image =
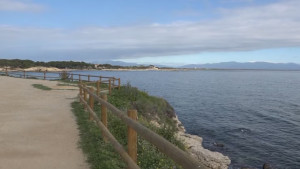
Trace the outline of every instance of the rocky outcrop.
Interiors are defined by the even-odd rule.
[[[177,126],[179,131],[177,133],[177,138],[182,141],[185,145],[187,149],[187,150],[191,155],[193,157],[200,162],[209,168],[214,169],[227,169],[231,162],[231,160],[226,156],[218,152],[214,152],[207,149],[203,148],[202,143],[202,138],[198,136],[185,133],[185,130],[182,124],[178,119],[176,116],[173,120],[177,121]]]

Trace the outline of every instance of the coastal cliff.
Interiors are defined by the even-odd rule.
[[[129,83],[127,86],[123,86],[118,92],[117,90],[113,92],[112,96],[109,97],[109,101],[117,107],[122,109],[131,108],[137,109],[138,113],[138,119],[141,123],[162,136],[171,142],[187,152],[193,157],[200,162],[209,168],[214,169],[226,169],[230,164],[231,160],[226,156],[218,152],[214,152],[207,149],[203,148],[202,143],[202,138],[198,136],[186,133],[184,127],[180,121],[179,121],[174,109],[165,99],[152,96],[149,95],[145,92],[139,91],[137,88],[131,87]]]

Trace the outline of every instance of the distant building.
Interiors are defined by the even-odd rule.
[[[157,68],[157,67],[153,65],[149,65],[149,68],[147,69],[152,70],[158,70],[160,68]]]

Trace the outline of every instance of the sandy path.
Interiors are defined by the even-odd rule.
[[[50,87],[55,87],[57,82],[51,81],[20,79],[0,76],[0,161],[0,169],[83,169],[88,168],[83,155],[77,144],[79,138],[78,135],[79,133],[75,119],[71,111],[70,103],[74,100],[78,92],[73,90],[57,90],[45,91],[38,89],[32,87],[32,84],[43,84]]]

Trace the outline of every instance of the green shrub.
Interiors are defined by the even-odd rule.
[[[52,90],[52,89],[48,87],[41,84],[32,84],[32,86],[38,89],[45,90]]]
[[[73,102],[72,105],[74,115],[75,114],[78,126],[78,128],[80,132],[80,138],[79,146],[80,146],[87,157],[87,161],[90,165],[91,169],[117,169],[126,168],[126,164],[125,164],[117,153],[116,153],[111,145],[104,142],[102,138],[102,133],[101,133],[99,128],[91,121],[89,119],[88,113],[84,111],[84,107],[77,102]],[[98,107],[97,110],[99,110]]]
[[[129,109],[136,108],[138,111],[138,119],[140,123],[162,136],[183,150],[183,145],[180,141],[176,139],[175,134],[177,130],[173,121],[169,116],[168,111],[174,112],[173,108],[164,99],[150,96],[145,92],[140,91],[136,88],[130,86],[130,83],[125,86],[122,86],[120,90],[113,90],[112,95],[108,97],[108,101],[115,106],[125,112]],[[104,143],[101,137],[101,132],[97,129],[96,125],[88,121],[87,113],[77,112],[78,107],[83,111],[82,106],[77,102],[72,104],[77,118],[77,122],[79,125],[81,140],[80,144],[88,158],[88,162],[91,164],[92,168],[98,168],[94,166],[99,166],[107,160],[112,161],[107,168],[126,168],[124,163],[116,152],[112,148],[109,144]],[[176,169],[181,168],[172,160],[161,152],[154,146],[139,136],[138,139],[138,165],[143,169]],[[108,128],[117,140],[127,149],[127,126],[121,120],[110,113],[108,113]],[[95,111],[100,118],[101,113],[101,109],[99,105],[95,103]],[[150,123],[153,119],[158,122],[161,126],[156,126]]]
[[[61,80],[69,80],[70,79],[70,75],[67,71],[63,71],[59,73],[59,76]]]

